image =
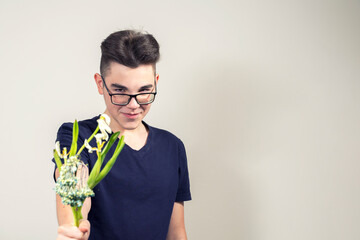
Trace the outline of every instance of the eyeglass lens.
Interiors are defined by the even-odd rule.
[[[146,94],[142,94],[135,96],[134,96],[138,104],[147,104],[151,103],[154,99],[155,95],[154,93],[150,93]],[[130,101],[131,96],[125,95],[113,95],[112,98],[112,102],[115,104],[123,105],[127,105]]]

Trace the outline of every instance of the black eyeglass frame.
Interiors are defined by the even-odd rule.
[[[125,106],[129,104],[132,98],[134,98],[139,105],[146,105],[151,103],[154,102],[157,92],[157,88],[156,81],[154,78],[155,92],[148,93],[144,93],[134,94],[134,95],[118,93],[114,94],[110,93],[109,89],[108,88],[102,75],[100,75],[104,84],[105,87],[111,99],[112,104],[120,106]],[[128,102],[123,104],[115,103],[113,101],[112,95],[113,96],[116,95],[128,96],[129,98]],[[154,95],[153,99],[149,102],[145,103],[139,103],[137,99],[137,96],[141,95],[145,95],[146,94],[150,94]]]

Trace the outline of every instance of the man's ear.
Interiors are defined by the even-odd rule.
[[[97,74],[94,74],[95,83],[96,83],[98,91],[100,95],[103,95],[104,88],[103,83],[103,81],[99,73],[95,73]]]
[[[156,85],[158,85],[159,75],[160,74],[156,74]]]

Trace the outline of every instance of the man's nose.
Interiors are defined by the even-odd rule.
[[[138,108],[140,106],[137,102],[135,98],[136,97],[132,97],[130,100],[129,105],[128,103],[127,107],[132,108]]]

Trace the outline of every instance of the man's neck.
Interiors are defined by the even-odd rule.
[[[110,127],[114,133],[115,132],[120,131],[120,133],[119,137],[124,136],[125,143],[133,149],[135,150],[139,150],[146,144],[148,135],[148,130],[142,122],[137,128],[133,129],[124,129],[120,126],[112,119],[111,118]]]
[[[135,150],[139,150],[146,144],[148,136],[148,131],[142,122],[140,126],[136,129],[136,131],[131,130],[125,131],[124,132],[125,139],[125,143],[133,149]]]

